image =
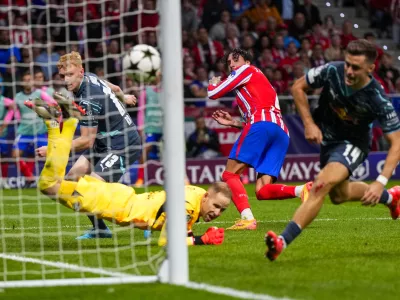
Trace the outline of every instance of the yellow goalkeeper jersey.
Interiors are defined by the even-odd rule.
[[[75,205],[75,209],[82,212],[89,212],[94,214],[103,219],[114,222],[122,226],[126,226],[134,224],[135,227],[142,229],[151,229],[157,231],[162,230],[158,244],[165,245],[167,241],[165,229],[166,217],[165,206],[166,194],[163,190],[152,192],[137,194],[133,188],[119,183],[107,183],[90,176],[85,176],[76,183],[75,191],[81,196]],[[185,202],[187,225],[188,233],[191,233],[193,224],[199,219],[201,202],[206,190],[195,186],[185,186]],[[193,237],[188,237],[187,242],[189,246],[193,243]]]

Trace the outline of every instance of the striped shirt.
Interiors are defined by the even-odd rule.
[[[208,97],[211,99],[216,99],[220,98],[231,91],[235,92],[240,112],[246,124],[251,124],[262,121],[272,122],[280,126],[288,135],[288,129],[284,123],[281,115],[278,97],[275,91],[268,80],[259,69],[251,65],[246,64],[233,71],[226,80],[223,81],[216,85],[210,84],[208,87]]]

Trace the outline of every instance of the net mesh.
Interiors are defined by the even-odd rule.
[[[23,100],[25,85],[32,85],[32,92],[39,90],[51,95],[55,91],[68,94],[60,80],[57,70],[57,62],[60,56],[71,51],[78,51],[82,57],[84,69],[120,87],[125,93],[139,95],[146,87],[145,82],[135,82],[125,75],[122,69],[122,57],[134,44],[148,44],[157,47],[158,9],[156,1],[110,1],[106,0],[72,1],[41,1],[29,0],[25,1],[12,1],[11,5],[0,7],[0,52],[1,92],[4,97],[15,100],[8,110],[4,110],[2,125],[7,112],[11,110],[15,112],[1,139],[2,188],[0,192],[0,229],[1,233],[0,277],[4,282],[32,280],[107,277],[123,277],[137,275],[154,275],[165,255],[164,251],[157,245],[157,233],[147,240],[142,232],[129,226],[123,227],[108,222],[113,238],[103,239],[75,240],[77,236],[90,229],[91,225],[86,215],[77,213],[42,195],[37,188],[31,188],[43,168],[45,158],[35,157],[35,149],[48,142],[46,136],[41,136],[38,128],[43,125],[31,114],[25,112],[20,101],[16,101],[18,93]],[[136,179],[138,167],[148,165],[144,158],[129,162],[130,167],[120,181],[131,186]],[[106,133],[113,132],[113,124],[110,120],[110,114],[98,119],[105,124]],[[66,172],[80,157],[82,152],[72,152]],[[138,112],[137,107],[127,107],[130,118],[136,123]],[[32,139],[23,140],[24,132],[36,132]],[[104,141],[105,145],[112,143],[113,134],[106,134]],[[102,107],[107,113],[115,102],[109,101]],[[32,82],[24,83],[25,73],[30,73]],[[123,133],[124,144],[129,144],[129,134]],[[123,117],[120,110],[115,109],[116,117]],[[136,193],[149,191],[146,185]],[[145,128],[143,123],[137,128],[143,133]],[[159,141],[151,141],[149,145],[159,145]],[[147,172],[145,167],[143,179],[145,184]],[[23,123],[27,126],[23,131],[20,127]],[[33,178],[29,174],[29,170],[33,170]],[[95,99],[105,95],[94,95]],[[79,129],[74,136],[79,137]],[[18,114],[14,108],[20,109]],[[134,147],[125,151],[133,151]]]

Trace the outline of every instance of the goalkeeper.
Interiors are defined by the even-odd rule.
[[[160,191],[140,194],[136,194],[133,188],[117,183],[108,183],[87,175],[81,178],[76,182],[64,180],[65,173],[71,148],[72,139],[78,122],[77,118],[68,118],[64,120],[61,133],[59,123],[53,119],[45,120],[48,131],[48,144],[46,161],[40,176],[38,185],[41,191],[65,206],[80,212],[93,214],[102,219],[114,222],[119,225],[124,226],[134,225],[135,228],[146,229],[150,228],[154,231],[162,230],[158,243],[161,247],[167,243],[165,230],[166,218],[165,205],[166,195],[165,191]],[[224,229],[211,226],[203,236],[193,236],[191,231],[193,224],[201,218],[206,222],[214,220],[228,207],[231,197],[231,192],[226,183],[218,182],[211,185],[208,191],[194,186],[186,186],[185,190],[188,238],[187,236],[187,245],[222,244],[224,237]],[[61,113],[61,109],[55,103],[53,108],[39,99],[34,99],[35,103],[27,100],[26,105],[43,117],[53,115],[55,111]],[[62,115],[68,117],[68,113],[64,111]]]

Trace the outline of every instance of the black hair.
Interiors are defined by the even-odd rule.
[[[253,58],[251,54],[247,51],[243,49],[239,48],[235,48],[227,52],[224,58],[225,64],[227,68],[229,68],[228,63],[228,59],[229,55],[232,55],[233,60],[237,61],[241,55],[245,61],[249,61],[251,62]]]
[[[377,57],[377,51],[375,45],[368,41],[364,39],[360,39],[352,41],[347,45],[346,52],[351,55],[358,56],[364,55],[369,63],[374,63]]]

